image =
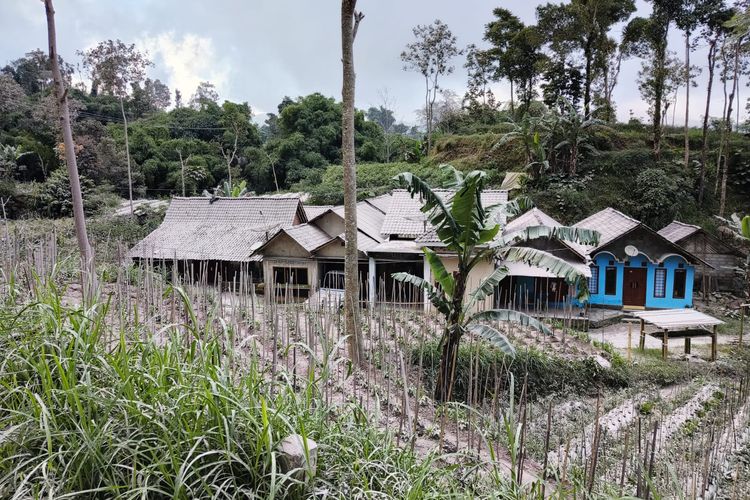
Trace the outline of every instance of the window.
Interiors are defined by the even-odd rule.
[[[657,298],[665,298],[666,294],[666,269],[662,268],[655,269],[654,282],[654,296]]]
[[[307,268],[285,267],[274,267],[273,269],[274,279],[274,283],[279,284],[308,285],[308,279]]]
[[[607,267],[605,273],[605,295],[617,295],[617,267]]]
[[[685,298],[686,288],[686,277],[687,273],[685,269],[678,269],[680,268],[674,270],[674,281],[672,297],[681,299]]]
[[[599,280],[599,266],[591,266],[591,276],[588,281],[589,294],[598,294],[599,292],[598,288]]]

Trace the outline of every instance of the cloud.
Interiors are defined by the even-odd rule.
[[[189,33],[180,36],[171,31],[152,36],[145,36],[139,40],[138,45],[147,50],[156,67],[165,72],[167,83],[172,90],[179,89],[185,100],[189,99],[200,82],[208,81],[214,84],[221,98],[230,98],[227,94],[231,71],[229,61],[223,57],[217,56],[217,51],[211,38]]]

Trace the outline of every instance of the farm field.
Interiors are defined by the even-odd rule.
[[[617,328],[585,333],[568,328],[564,317],[552,323],[553,336],[498,324],[518,350],[513,359],[481,341],[470,339],[460,348],[453,402],[438,404],[432,399],[441,327],[438,317],[412,309],[390,307],[362,308],[360,319],[367,361],[357,371],[348,363],[340,309],[265,300],[243,276],[219,289],[208,283],[169,282],[163,269],[147,265],[129,267],[103,261],[100,299],[81,307],[80,285],[71,280],[75,263],[63,225],[58,233],[23,239],[3,254],[1,399],[0,497],[76,494],[138,496],[177,492],[178,497],[243,495],[251,491],[280,496],[387,497],[493,497],[499,492],[512,498],[640,496],[742,498],[746,485],[750,414],[748,391],[750,348],[737,345],[737,322],[731,319],[720,337],[718,361],[710,364],[708,346],[696,343],[687,362],[676,347],[665,362],[650,343],[644,352],[619,348]],[[317,462],[296,474],[281,466],[279,442],[296,433],[317,443]],[[98,253],[114,256],[124,242],[102,238]]]

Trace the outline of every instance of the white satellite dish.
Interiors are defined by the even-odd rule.
[[[632,245],[627,245],[624,250],[627,256],[633,257],[637,256],[639,252],[637,248],[638,247],[636,247]]]

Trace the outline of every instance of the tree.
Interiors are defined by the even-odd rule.
[[[83,202],[71,126],[70,118],[67,105],[67,93],[60,68],[57,51],[55,21],[54,17],[55,11],[51,0],[45,0],[49,49],[49,56],[51,64],[55,91],[58,101],[58,106],[63,138],[65,147],[65,155],[71,191],[76,236],[81,259],[83,288],[85,300],[92,302],[97,289],[96,272],[93,250],[90,246],[87,233]]]
[[[119,40],[102,41],[93,48],[79,53],[83,58],[83,66],[89,71],[92,82],[92,95],[101,92],[118,97],[124,125],[129,191],[130,212],[133,216],[133,204],[132,171],[129,147],[128,122],[124,106],[124,99],[127,95],[128,87],[132,84],[141,82],[145,76],[145,68],[154,64],[147,57],[147,55],[137,50],[134,44],[128,45]]]
[[[708,16],[704,23],[701,35],[702,39],[707,43],[707,61],[708,77],[705,109],[703,118],[699,185],[698,204],[702,205],[705,188],[705,178],[707,161],[708,143],[708,134],[711,98],[719,39],[729,31],[724,25],[732,16],[731,10],[725,8],[724,4],[720,4],[715,12]]]
[[[684,133],[684,165],[686,169],[689,168],[690,149],[689,138],[689,115],[691,76],[690,54],[693,49],[693,44],[691,36],[698,27],[706,23],[715,13],[721,9],[722,0],[684,0],[681,5],[676,17],[676,26],[683,31],[685,35],[685,55],[684,68],[685,72],[684,77],[686,83],[685,100]]]
[[[12,114],[16,113],[23,112],[26,107],[26,95],[23,89],[10,75],[0,74],[0,120],[4,119]]]
[[[557,126],[562,138],[554,147],[555,150],[564,152],[563,156],[566,160],[568,174],[576,175],[578,162],[584,152],[588,152],[592,154],[596,153],[596,149],[593,144],[592,139],[592,132],[595,127],[602,125],[600,121],[596,119],[588,118],[578,112],[577,110],[571,103],[563,101],[560,106],[561,109]]]
[[[465,175],[452,167],[445,166],[454,181],[451,187],[456,190],[449,200],[445,200],[420,178],[408,172],[397,175],[396,180],[414,196],[419,196],[423,201],[423,211],[447,250],[456,254],[458,262],[456,271],[449,274],[437,253],[427,247],[423,248],[425,261],[429,264],[434,283],[408,273],[395,273],[392,278],[413,285],[424,291],[434,307],[445,318],[445,326],[441,342],[441,357],[435,390],[435,399],[441,402],[450,401],[455,374],[455,368],[460,340],[467,332],[485,339],[511,356],[515,352],[507,338],[496,329],[485,323],[502,321],[516,323],[550,334],[550,330],[539,321],[518,311],[499,309],[474,312],[475,306],[489,296],[508,273],[506,266],[500,266],[491,274],[483,278],[475,290],[467,290],[467,282],[472,269],[486,259],[499,259],[505,262],[522,262],[535,267],[546,269],[572,283],[585,284],[581,272],[567,262],[544,251],[516,245],[541,238],[554,238],[582,243],[597,243],[598,233],[575,228],[534,226],[516,234],[500,237],[499,215],[518,215],[525,204],[517,201],[486,207],[482,204],[481,194],[486,182],[486,174],[476,170]]]
[[[2,69],[2,73],[11,76],[24,90],[27,95],[31,95],[44,92],[52,88],[54,84],[51,65],[47,53],[40,49],[36,49],[27,53],[23,57],[13,61]],[[58,63],[64,83],[70,86],[70,80],[74,70],[73,66],[64,62],[62,58],[58,55]]]
[[[487,113],[495,111],[496,105],[495,97],[489,86],[492,80],[494,70],[492,58],[491,54],[487,51],[478,49],[475,44],[470,44],[466,50],[466,62],[463,67],[467,69],[468,78],[466,94],[464,98],[464,105],[469,111],[473,115],[482,120]]]
[[[642,73],[641,92],[651,105],[653,146],[654,155],[656,159],[660,159],[661,155],[662,123],[664,108],[664,101],[668,93],[665,85],[668,75],[668,64],[667,38],[670,25],[675,19],[679,12],[682,0],[652,0],[652,12],[649,18],[638,17],[631,20],[626,27],[623,37],[623,42],[629,55],[634,55],[644,59],[644,69]]]
[[[514,114],[514,84],[516,79],[516,75],[514,69],[515,65],[512,56],[511,47],[515,39],[518,35],[525,27],[518,17],[512,14],[509,10],[501,8],[494,8],[493,13],[496,19],[486,25],[485,30],[484,39],[492,45],[488,54],[495,62],[494,80],[499,80],[503,78],[509,79],[510,87],[510,103],[511,113]]]
[[[537,9],[540,25],[547,25],[552,40],[559,38],[572,42],[575,48],[583,53],[583,100],[584,114],[587,118],[591,115],[592,89],[595,82],[603,74],[605,68],[599,63],[605,60],[601,53],[608,50],[608,33],[613,26],[627,20],[636,11],[634,0],[573,0],[568,4],[552,5],[548,4]]]
[[[247,103],[238,104],[227,101],[225,101],[221,108],[221,117],[220,121],[225,130],[221,141],[218,146],[227,167],[228,181],[232,185],[232,166],[238,159],[238,150],[243,147],[249,132],[252,127],[251,121],[252,113],[250,108]]]
[[[128,107],[136,118],[139,118],[157,111],[164,111],[169,106],[171,99],[171,93],[168,87],[159,80],[153,80],[146,77],[142,88],[139,82],[132,82],[131,98]]]
[[[219,96],[213,84],[206,81],[204,81],[199,83],[194,93],[189,100],[189,106],[194,109],[199,110],[203,110],[212,105],[218,105]]]
[[[388,164],[391,160],[391,152],[394,134],[393,128],[396,123],[396,119],[392,110],[393,102],[386,87],[378,91],[380,99],[380,105],[377,107],[371,107],[367,110],[366,115],[367,119],[378,124],[381,128],[383,132],[384,144],[384,161]]]
[[[452,73],[454,69],[451,60],[463,52],[457,48],[456,38],[445,23],[436,19],[431,25],[417,25],[412,31],[416,40],[406,46],[406,50],[401,53],[401,59],[404,63],[404,70],[418,72],[424,77],[425,89],[425,120],[427,136],[427,150],[431,150],[433,126],[433,107],[440,89],[439,82],[441,77]]]
[[[359,306],[358,250],[355,145],[355,111],[354,107],[355,87],[355,76],[353,46],[359,24],[365,15],[356,11],[356,0],[342,0],[341,9],[342,63],[343,76],[342,93],[342,159],[344,174],[345,269],[345,287],[344,302],[345,332],[349,337],[349,356],[355,366],[361,365],[364,354],[361,335],[357,328],[357,321]]]

